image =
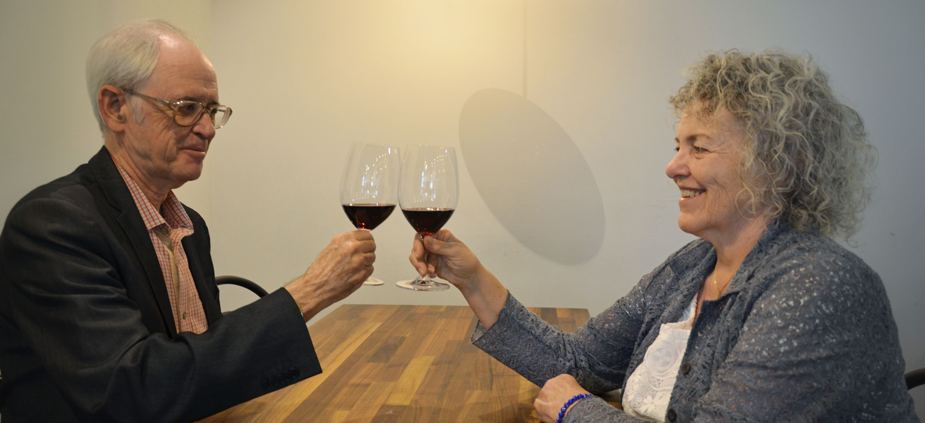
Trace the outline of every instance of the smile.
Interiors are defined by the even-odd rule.
[[[701,194],[706,191],[697,190],[683,189],[681,191],[682,198],[692,198],[697,196]]]

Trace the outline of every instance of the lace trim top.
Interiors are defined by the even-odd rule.
[[[681,364],[687,348],[687,342],[693,325],[697,301],[696,294],[678,322],[661,324],[658,337],[647,350],[641,363],[627,380],[622,400],[624,411],[631,415],[650,419],[660,422],[664,422],[665,417]]]

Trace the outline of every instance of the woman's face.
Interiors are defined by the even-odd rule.
[[[732,240],[744,229],[755,222],[754,216],[748,212],[748,203],[741,175],[745,160],[744,134],[738,123],[725,108],[706,116],[697,115],[696,103],[681,116],[675,140],[677,153],[666,168],[666,175],[673,180],[681,190],[678,224],[682,230],[714,243]]]

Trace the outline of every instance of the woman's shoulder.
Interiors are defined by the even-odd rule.
[[[857,306],[861,305],[888,304],[885,288],[878,274],[858,256],[829,237],[788,229],[775,240],[747,271],[751,272],[749,285],[754,289],[753,295],[784,301],[797,299],[805,306],[814,303],[829,307],[835,302]]]
[[[814,233],[801,232],[791,229],[786,229],[779,237],[775,245],[768,248],[767,255],[764,259],[765,266],[772,268],[776,267],[807,275],[826,276],[833,279],[843,279],[848,276],[855,276],[846,279],[857,280],[859,277],[863,279],[879,279],[875,272],[857,255],[829,237]]]

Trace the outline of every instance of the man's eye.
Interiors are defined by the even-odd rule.
[[[695,153],[704,153],[708,151],[704,148],[697,146],[693,146],[693,149]]]
[[[181,102],[177,104],[177,112],[184,115],[192,115],[196,114],[201,106],[197,103],[193,102]]]

